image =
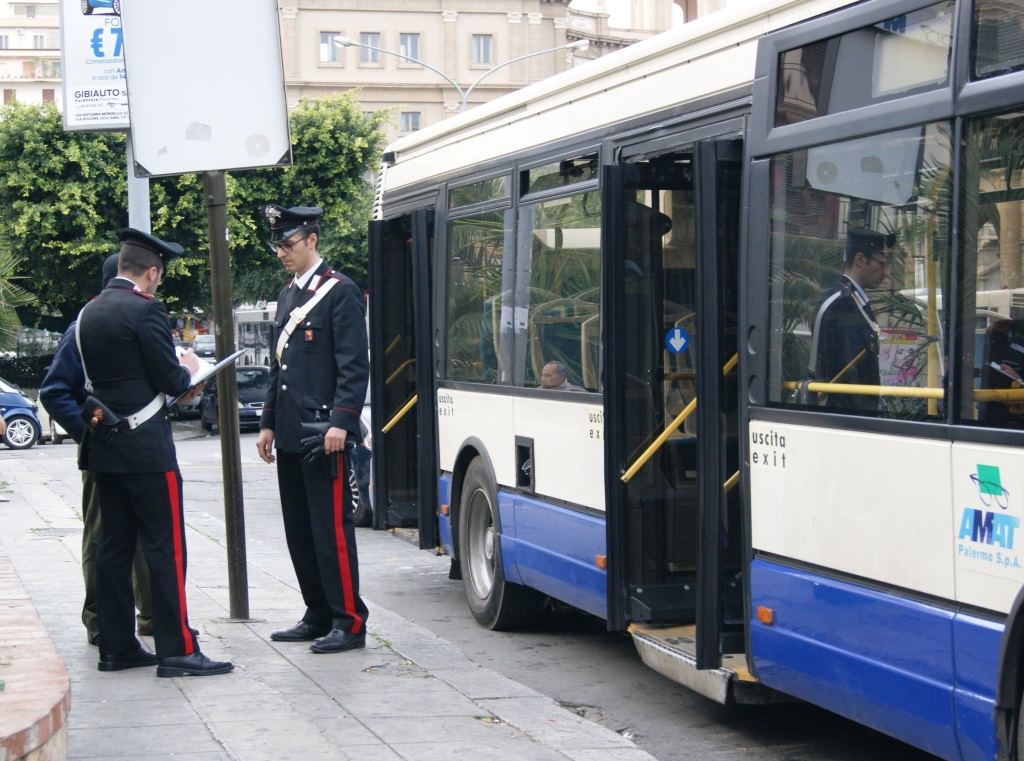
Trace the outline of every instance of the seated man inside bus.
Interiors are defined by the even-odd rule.
[[[567,367],[560,361],[553,360],[546,363],[542,369],[540,388],[549,390],[584,391],[584,388],[569,383],[567,377]]]
[[[867,290],[878,288],[889,274],[889,251],[895,243],[895,236],[866,229],[849,229],[844,252],[844,272],[831,288],[822,294],[814,322],[809,366],[817,381],[826,383],[880,386],[879,355],[880,328],[870,307]],[[879,395],[849,394],[830,392],[825,398],[824,405],[831,408],[874,412],[879,409]]]

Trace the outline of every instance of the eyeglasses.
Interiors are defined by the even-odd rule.
[[[311,233],[301,237],[301,238],[291,241],[269,242],[268,244],[272,252],[275,253],[279,250],[283,250],[287,253],[290,253],[296,245],[308,238]]]
[[[890,262],[888,258],[882,257],[870,256],[866,256],[867,259],[878,262],[884,268],[890,268]]]

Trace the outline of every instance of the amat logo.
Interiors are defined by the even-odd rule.
[[[1020,526],[1020,518],[999,512],[973,508],[964,508],[961,519],[958,535],[958,539],[962,542],[966,540],[975,544],[997,547],[1009,550],[1014,546],[1015,532]],[[1009,504],[1009,492],[1002,486],[999,467],[978,464],[978,472],[970,477],[977,484],[980,500],[983,506],[988,507],[995,505],[1002,511],[1007,509]],[[961,544],[961,554],[965,554]]]

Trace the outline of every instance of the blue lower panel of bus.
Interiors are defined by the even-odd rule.
[[[828,709],[948,759],[994,759],[995,750],[993,707],[1000,637],[1004,626],[985,620],[757,559],[751,566],[752,608],[763,606],[774,610],[774,623],[768,626],[751,616],[751,646],[759,679],[765,684]]]
[[[607,573],[595,566],[595,555],[605,555],[606,539],[604,519],[516,494],[499,491],[498,500],[501,528],[501,548],[505,580],[533,588],[575,607],[603,618],[607,617]],[[449,554],[454,556],[451,519],[442,513],[439,518],[440,541]],[[439,504],[450,504],[452,481],[450,476],[444,475],[439,478]]]
[[[605,554],[606,542],[605,522],[603,518],[553,505],[518,494],[500,492],[498,498],[502,532],[501,545],[504,572],[507,580],[533,588],[575,607],[603,618],[607,618],[607,573],[595,565],[595,556]]]

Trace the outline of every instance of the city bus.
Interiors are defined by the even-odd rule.
[[[553,600],[584,611],[631,635],[642,659],[655,670],[719,702],[809,701],[948,759],[1021,758],[1024,501],[1024,313],[1021,250],[1024,147],[1024,5],[1019,0],[773,0],[712,14],[397,140],[384,151],[370,239],[370,309],[375,467],[375,528],[418,524],[420,547],[447,553],[476,621],[494,630],[529,627]],[[855,301],[871,341],[840,372],[824,377],[815,362],[819,313],[856,257],[884,274]],[[846,250],[869,233],[886,242],[876,253]],[[859,362],[877,363],[871,382],[850,380]]]

